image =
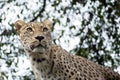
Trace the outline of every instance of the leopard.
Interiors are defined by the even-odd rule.
[[[54,44],[53,41],[52,35],[53,26],[52,21],[51,21],[47,19],[41,22],[33,21],[35,22],[26,22],[22,20],[17,20],[15,23],[15,25],[16,31],[20,39],[20,41],[22,45],[26,55],[28,58],[31,64],[32,70],[35,76],[35,79],[38,80],[120,80],[120,74],[109,68],[98,64],[91,61],[81,56],[74,55],[69,53],[68,51],[64,49],[59,45]]]

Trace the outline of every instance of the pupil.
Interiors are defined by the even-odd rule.
[[[27,28],[27,31],[32,31],[32,28],[28,27],[30,28]]]
[[[44,27],[46,28],[43,28],[44,33],[45,32],[48,31],[48,28]]]

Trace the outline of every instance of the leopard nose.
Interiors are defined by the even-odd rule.
[[[42,36],[38,36],[34,38],[38,40],[40,41],[44,39],[44,37]]]

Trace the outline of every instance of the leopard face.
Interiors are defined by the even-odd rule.
[[[25,50],[26,50],[30,52],[36,53],[40,52],[38,53],[43,53],[48,49],[50,48],[52,41],[51,36],[50,32],[51,34],[51,29],[52,25],[50,21],[48,20],[46,20],[43,22],[42,23],[38,22],[25,23],[24,21],[18,20],[17,22],[16,20],[15,26],[20,37],[21,42]]]

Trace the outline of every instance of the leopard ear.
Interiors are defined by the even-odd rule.
[[[47,20],[44,20],[43,24],[48,25],[48,26],[52,31],[52,22],[50,20],[46,19]]]
[[[21,20],[17,20],[15,23],[15,26],[18,33],[20,33],[20,29],[26,24],[25,22]]]

